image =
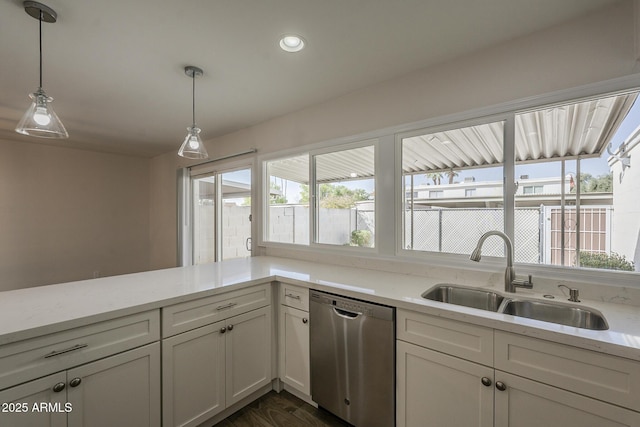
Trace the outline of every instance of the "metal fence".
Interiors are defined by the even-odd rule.
[[[406,249],[461,254],[471,254],[482,234],[491,230],[503,230],[503,209],[483,208],[453,208],[447,209],[405,210],[404,243]],[[565,243],[566,258],[565,265],[575,265],[576,241],[575,207],[565,207],[565,223],[561,225],[559,219],[561,208],[557,206],[542,206],[535,208],[516,208],[514,216],[514,257],[516,262],[536,264],[540,263],[559,265],[561,261],[557,253],[561,250],[558,246],[561,242],[559,235],[564,232],[566,236]],[[580,208],[581,237],[580,248],[581,252],[609,252],[612,226],[611,206],[596,208]],[[488,239],[483,248],[483,254],[489,256],[504,256],[504,245],[500,239]]]

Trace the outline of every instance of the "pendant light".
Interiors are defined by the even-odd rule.
[[[194,66],[187,66],[185,69],[185,74],[192,78],[192,125],[187,128],[188,133],[183,143],[178,152],[178,155],[190,159],[204,159],[208,158],[208,154],[200,136],[201,129],[196,126],[195,119],[195,78],[203,75],[203,70]]]
[[[48,97],[42,87],[42,22],[54,23],[57,19],[57,15],[55,11],[47,6],[38,2],[32,1],[24,1],[23,5],[27,14],[39,20],[39,61],[40,71],[39,86],[35,92],[29,95],[32,100],[31,105],[18,124],[15,130],[19,133],[30,136],[45,138],[68,138],[68,134],[64,126],[54,111],[51,104],[54,98]]]

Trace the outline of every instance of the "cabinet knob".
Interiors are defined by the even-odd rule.
[[[492,380],[490,378],[486,377],[482,377],[481,381],[483,385],[488,387],[491,386],[492,382]]]
[[[59,382],[53,386],[52,390],[57,393],[63,391],[65,388],[65,383],[61,382]]]
[[[220,327],[220,333],[223,334],[225,333],[227,328],[226,327],[222,327],[221,329]]]
[[[497,381],[495,385],[498,390],[501,391],[505,391],[507,387],[503,382],[499,381]]]
[[[305,325],[306,324],[308,323],[308,319],[307,318],[303,318],[302,321]]]
[[[232,331],[234,326],[231,324],[232,325],[228,325],[227,328],[228,331]]]
[[[77,378],[73,378],[69,383],[70,386],[73,387],[77,387],[82,382],[81,378],[75,377]]]

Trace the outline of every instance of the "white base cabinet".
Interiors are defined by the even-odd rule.
[[[86,426],[99,427],[124,426],[157,427],[160,422],[160,352],[159,343],[154,343],[149,345],[112,356],[17,386],[0,392],[0,401],[8,404],[21,405],[28,410],[22,413],[10,413],[0,412],[0,425],[16,427],[81,427]],[[42,412],[33,409],[40,408]]]
[[[280,373],[280,379],[286,384],[292,387],[306,395],[310,395],[310,365],[308,312],[285,306],[281,306],[279,331],[280,333],[280,351],[279,355],[280,365],[279,369]]]
[[[271,307],[268,306],[229,318],[225,320],[164,339],[162,343],[163,351],[163,426],[196,426],[211,418],[223,410],[270,383],[272,378],[271,361]]]
[[[408,343],[397,341],[397,422],[398,426],[479,427],[493,427],[493,384],[494,369]],[[489,386],[485,386],[482,381],[489,381]]]
[[[502,391],[495,390],[495,427],[538,427],[542,426],[583,427],[640,427],[640,413],[626,409],[554,387],[496,370],[496,379],[504,384],[506,388]]]
[[[617,405],[623,405],[635,409],[639,404],[633,392],[640,386],[640,366],[632,361],[533,338],[495,331],[495,341],[491,329],[398,309],[397,374],[397,426],[429,426],[448,427],[467,426],[490,427],[640,427],[640,413]],[[609,402],[586,396],[606,397]]]
[[[299,392],[301,397],[310,399],[310,376],[309,321],[309,289],[285,283],[280,283],[279,290],[280,311],[279,316],[279,365],[278,369],[280,380],[286,385]]]
[[[0,402],[2,406],[0,414],[0,426],[23,427],[67,427],[67,413],[62,411],[34,411],[34,405],[38,408],[44,404],[50,404],[54,407],[65,408],[66,400],[66,372],[62,372],[7,389],[0,392]],[[58,383],[65,386],[61,391],[52,390]]]

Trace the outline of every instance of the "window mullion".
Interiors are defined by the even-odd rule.
[[[504,149],[503,157],[504,171],[503,169],[504,177],[504,232],[513,242],[515,234],[515,195],[516,191],[515,174],[515,114],[510,114],[505,118],[504,133],[504,141],[503,145]]]
[[[317,244],[318,238],[318,211],[319,207],[318,200],[315,167],[316,159],[315,155],[310,155],[309,168],[309,208],[311,217],[309,223],[309,244],[313,246],[313,245]]]
[[[581,171],[580,169],[581,163],[579,155],[576,161],[576,174],[577,178],[576,193],[575,206],[576,218],[575,222],[576,230],[576,249],[575,247],[576,255],[576,267],[580,267],[580,263],[581,225],[581,207],[580,203],[581,193]]]

